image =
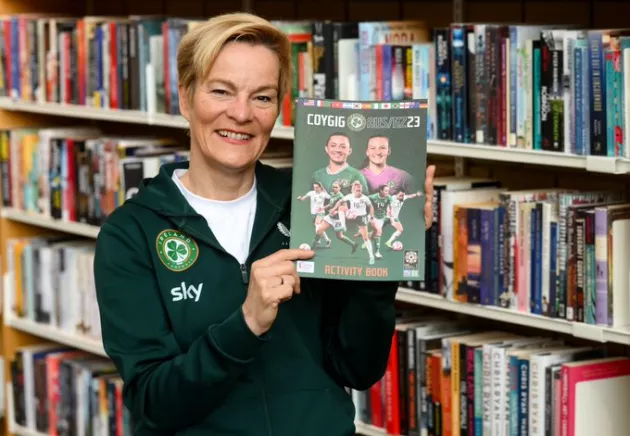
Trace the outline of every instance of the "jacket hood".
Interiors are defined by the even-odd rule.
[[[158,175],[152,178],[146,178],[141,182],[138,193],[126,201],[150,209],[162,215],[176,217],[194,216],[198,214],[190,205],[172,180],[173,172],[177,169],[189,169],[189,160],[164,164],[160,168]],[[279,210],[285,209],[290,199],[291,187],[291,179],[289,175],[270,166],[257,162],[255,170],[257,187],[259,198],[262,196],[268,203]]]

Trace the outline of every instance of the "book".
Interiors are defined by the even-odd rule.
[[[425,278],[425,197],[427,101],[423,99],[389,102],[363,102],[299,98],[296,103],[296,112],[291,217],[290,248],[314,249],[316,253],[312,259],[297,262],[297,272],[303,277],[380,281],[419,281]]]

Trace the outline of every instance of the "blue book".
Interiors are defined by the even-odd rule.
[[[490,208],[480,207],[480,232],[481,254],[481,267],[480,296],[480,301],[482,305],[496,305],[494,297],[495,293],[495,250],[495,241],[496,233],[494,224],[496,219],[494,209],[496,208],[491,206]]]

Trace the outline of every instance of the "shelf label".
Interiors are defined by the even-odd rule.
[[[606,340],[604,334],[605,332],[604,327],[600,326],[587,324],[579,322],[574,322],[572,326],[572,332],[573,336],[584,339],[603,343],[607,341]]]
[[[588,155],[586,158],[586,170],[590,172],[606,173],[611,174],[618,174],[622,173],[617,164],[619,159],[613,157],[599,156],[595,156]]]

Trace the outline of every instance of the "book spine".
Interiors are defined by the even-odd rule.
[[[604,50],[601,31],[589,31],[588,35],[589,47],[590,74],[589,78],[590,84],[589,88],[590,92],[590,149],[588,154],[599,156],[604,156],[607,154],[606,121],[606,116],[605,112],[606,104],[606,94],[605,90],[606,76],[606,71],[604,65]]]
[[[524,57],[522,65],[523,70],[522,89],[524,110],[523,119],[523,148],[531,150],[533,147],[533,125],[534,99],[533,95],[534,73],[534,51],[535,39],[529,39],[524,42]]]
[[[456,382],[459,384],[458,391],[459,399],[458,403],[459,410],[453,409],[453,422],[457,424],[457,426],[454,425],[452,432],[461,436],[468,436],[468,397],[467,393],[468,385],[467,350],[468,347],[464,344],[458,344],[459,352],[458,356],[459,362],[459,380]]]
[[[585,304],[584,313],[585,319],[585,323],[592,325],[596,325],[596,313],[595,309],[596,305],[595,279],[596,271],[595,240],[595,215],[592,213],[587,213],[585,221],[585,245],[584,249],[585,253],[585,273],[584,282],[585,290],[584,294]]]
[[[451,29],[452,65],[452,97],[453,139],[458,142],[464,143],[467,131],[467,98],[466,77],[467,73],[466,68],[466,58],[467,54],[465,29],[464,25],[456,24]]]
[[[407,370],[407,334],[403,331],[398,331],[396,348],[398,355],[398,364],[396,369],[398,373],[398,417],[397,434],[408,434],[408,410],[407,399],[408,395]]]
[[[312,25],[313,55],[313,69],[312,80],[313,98],[317,99],[332,98],[327,95],[327,77],[333,77],[331,76],[327,76],[326,65],[326,56],[332,56],[328,52],[326,44],[326,27],[330,27],[330,23],[322,21],[314,21]]]
[[[520,55],[517,50],[518,26],[514,25],[508,26],[509,42],[509,84],[508,89],[510,94],[509,98],[510,104],[508,109],[509,113],[509,122],[510,128],[508,134],[508,147],[517,147],[517,97],[518,59]]]
[[[419,417],[419,411],[418,400],[420,391],[416,388],[420,385],[417,377],[419,365],[417,357],[417,351],[416,330],[413,328],[409,328],[406,333],[407,344],[406,342],[407,351],[406,360],[407,366],[406,370],[407,374],[405,378],[407,393],[407,405],[408,425],[407,432],[408,436],[420,436]]]
[[[542,62],[541,51],[542,40],[536,40],[533,44],[533,72],[532,76],[533,80],[532,86],[533,110],[532,127],[533,149],[538,150],[542,148],[541,116],[541,66]]]
[[[509,361],[509,383],[510,389],[509,393],[508,422],[508,436],[518,436],[519,434],[518,430],[519,418],[519,361],[517,356],[510,356]]]
[[[500,307],[507,308],[510,306],[510,300],[508,296],[508,285],[507,281],[508,275],[508,265],[507,260],[509,257],[508,249],[509,245],[506,236],[507,235],[508,219],[507,209],[500,205],[497,209],[497,222],[498,224],[495,238],[497,239],[497,253],[495,260],[497,268],[497,286],[494,292],[497,294],[495,299]]]
[[[405,99],[405,73],[406,69],[405,64],[405,47],[398,45],[391,47],[391,60],[390,64],[391,68],[390,87],[390,95],[391,100],[398,101]]]
[[[581,122],[583,118],[584,86],[583,82],[584,78],[582,73],[583,65],[583,52],[581,48],[575,46],[573,58],[574,61],[572,69],[573,83],[574,85],[572,90],[573,94],[575,126],[575,141],[573,146],[570,151],[573,153],[581,155],[584,154],[584,137],[583,135],[584,129],[580,127]]]
[[[372,61],[374,64],[373,70],[374,74],[375,94],[375,99],[380,100],[384,100],[383,79],[383,58],[384,44],[375,45],[370,48],[370,52],[372,53]]]
[[[505,407],[505,390],[504,381],[506,377],[505,349],[497,347],[493,347],[491,360],[492,370],[491,381],[492,385],[491,402],[491,420],[492,430],[491,434],[500,436],[503,434],[504,422],[503,412]]]
[[[381,85],[382,89],[381,91],[382,99],[386,101],[392,101],[392,80],[394,56],[393,55],[393,46],[389,45],[381,45],[381,67],[379,68],[382,72],[381,81]]]
[[[589,155],[591,149],[588,144],[589,144],[591,132],[591,102],[590,97],[591,93],[589,76],[590,72],[590,62],[589,62],[587,41],[583,39],[584,46],[579,48],[582,54],[582,72],[581,70],[583,92],[582,93],[583,98],[582,113],[581,124],[582,122],[582,134],[583,142],[581,152],[584,155]]]
[[[464,143],[475,143],[476,131],[476,109],[477,105],[476,98],[476,48],[475,29],[473,25],[469,25],[465,27],[466,55],[466,97],[467,109],[465,115],[466,119],[465,128],[465,134]]]
[[[483,349],[483,403],[482,407],[483,413],[483,433],[479,434],[492,434],[492,369],[491,348],[485,345],[481,348]]]
[[[453,124],[451,114],[452,114],[451,93],[451,64],[449,28],[441,28],[435,30],[435,52],[436,68],[437,118],[438,122],[437,139],[446,140],[450,140],[452,137],[451,129]]]
[[[584,322],[584,297],[585,261],[585,218],[583,213],[579,212],[575,225],[575,250],[576,254],[575,259],[575,304],[576,320],[579,322]]]
[[[482,250],[480,226],[480,213],[479,209],[468,209],[467,217],[468,223],[468,265],[475,265],[474,269],[469,266],[467,274],[467,279],[468,301],[472,303],[481,303],[481,287],[482,272],[480,268],[482,260]]]
[[[500,41],[498,35],[498,27],[494,25],[488,25],[486,28],[486,41],[485,62],[487,67],[486,72],[485,90],[487,103],[486,114],[486,120],[487,126],[485,144],[497,145],[499,116],[500,70],[499,64],[500,52]]]
[[[543,252],[542,210],[542,204],[539,203],[536,208],[535,221],[534,220],[535,228],[535,274],[534,289],[535,303],[533,309],[534,314],[542,315],[542,281],[543,259],[542,250]]]
[[[553,130],[551,107],[552,93],[551,89],[553,81],[551,48],[550,45],[554,42],[549,40],[551,38],[541,38],[540,57],[540,117],[541,139],[541,149],[549,151],[552,149],[551,142],[552,142]]]
[[[462,420],[461,435],[471,436],[475,434],[475,397],[476,393],[475,388],[475,375],[476,377],[475,366],[476,363],[475,358],[476,349],[471,346],[466,346],[466,417],[465,424],[463,418]]]
[[[486,36],[485,25],[475,25],[476,48],[475,63],[475,71],[476,103],[476,133],[475,142],[478,144],[484,144],[487,140],[487,109],[486,86],[487,65],[485,61],[486,45]]]
[[[529,360],[523,359],[519,359],[519,413],[518,411],[519,419],[519,429],[518,436],[529,436],[529,397],[530,393],[529,388],[530,384],[529,377],[530,372],[529,367]]]
[[[607,270],[608,256],[607,220],[607,211],[604,207],[595,211],[595,246],[596,268],[596,325],[608,325],[608,272]]]
[[[545,368],[544,374],[545,376],[545,395],[544,414],[545,418],[544,425],[543,436],[552,436],[552,426],[552,396],[553,388],[552,390],[553,380],[553,365]]]
[[[483,376],[484,370],[483,347],[479,347],[474,350],[474,428],[474,435],[483,435],[484,410],[483,405],[485,393],[484,390]]]
[[[404,99],[409,100],[413,99],[414,85],[414,79],[413,48],[410,46],[403,46],[404,76]]]
[[[563,73],[562,69],[564,52],[560,50],[554,50],[551,52],[552,58],[552,83],[551,106],[551,121],[552,125],[551,136],[551,150],[561,152],[565,150],[565,124],[570,122],[570,113],[564,111],[565,108],[563,88]]]
[[[557,313],[556,308],[556,286],[555,286],[557,278],[557,254],[558,228],[557,221],[553,220],[549,223],[550,229],[549,262],[549,287],[548,304],[549,308],[548,312],[548,316],[555,318]]]
[[[494,258],[493,254],[494,250],[493,237],[494,237],[493,226],[493,218],[491,212],[486,210],[481,210],[479,220],[480,233],[481,255],[480,301],[482,305],[494,305],[493,297],[494,267]]]
[[[508,146],[509,128],[509,85],[508,81],[509,75],[509,44],[507,32],[507,28],[501,26],[498,36],[500,38],[499,67],[500,74],[499,76],[500,88],[498,106],[498,144],[502,146]]]

